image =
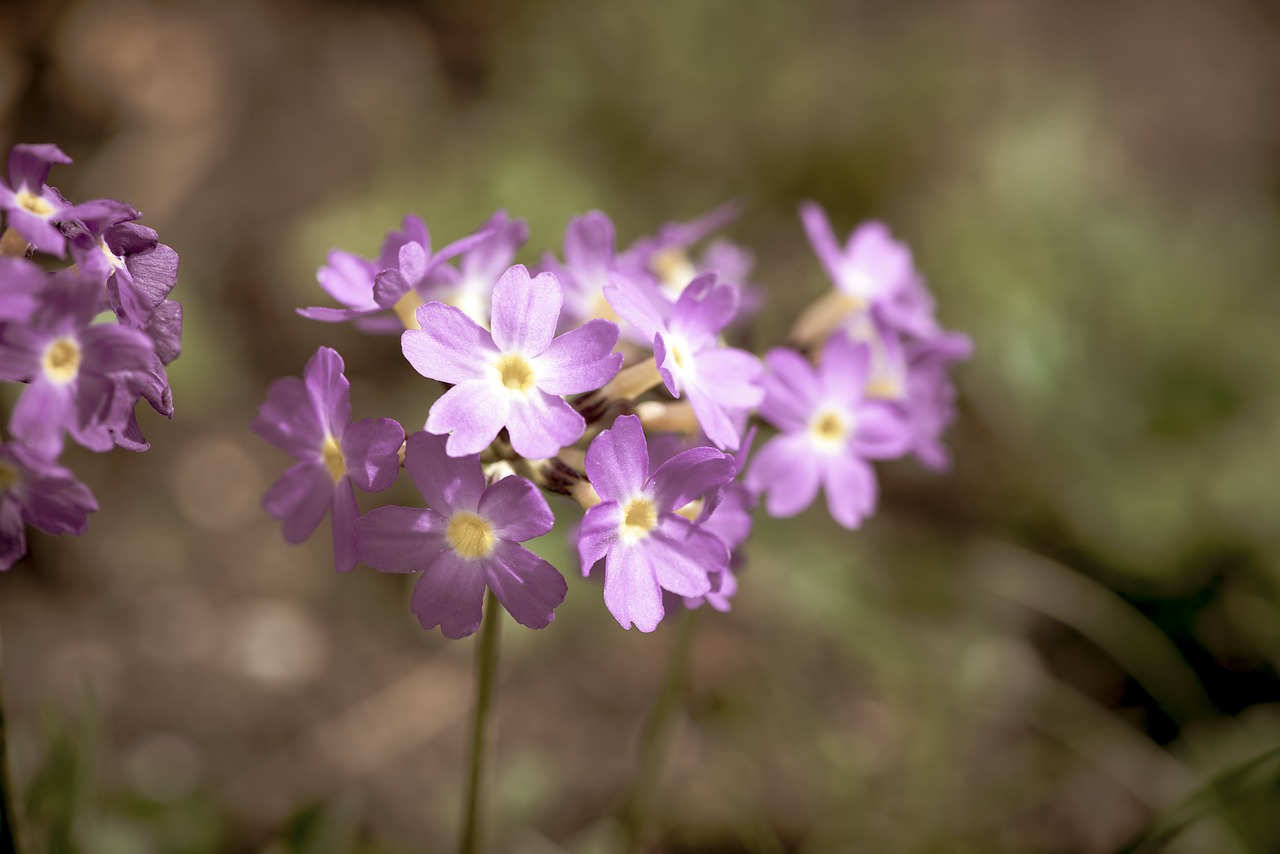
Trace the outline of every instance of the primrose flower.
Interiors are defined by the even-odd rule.
[[[81,535],[87,527],[88,514],[97,510],[98,505],[90,490],[67,470],[53,463],[19,442],[0,443],[0,570],[7,570],[26,553],[26,536],[25,525],[29,524],[47,533]]]
[[[459,260],[457,269],[447,264],[441,265],[429,288],[421,288],[420,292],[424,300],[435,300],[457,307],[478,324],[487,327],[490,323],[491,299],[495,284],[512,263],[518,250],[528,238],[528,227],[524,220],[510,219],[505,211],[498,211],[482,228],[483,238],[470,244]]]
[[[329,348],[321,346],[305,366],[302,378],[290,377],[273,381],[251,429],[262,438],[299,460],[268,490],[262,505],[270,515],[283,523],[283,538],[292,545],[308,540],[331,507],[335,568],[342,573],[351,569],[356,563],[355,521],[359,513],[352,484],[372,493],[386,490],[395,480],[399,466],[399,452],[405,433],[395,420],[381,419],[349,423],[351,411],[349,388],[340,354]]]
[[[37,295],[46,281],[45,273],[35,264],[23,258],[6,257],[0,256],[0,323],[8,322],[27,323],[39,304]]]
[[[359,519],[359,560],[381,571],[399,573],[422,572],[413,592],[411,608],[426,630],[439,626],[446,637],[456,639],[475,633],[481,622],[485,587],[491,589],[499,602],[519,624],[536,629],[549,625],[568,591],[564,578],[552,565],[518,544],[549,532],[555,519],[541,492],[528,480],[510,475],[486,487],[478,456],[451,457],[446,451],[446,438],[422,432],[409,436],[405,450],[405,467],[429,507],[423,509],[398,506],[378,507]]]
[[[555,277],[548,272],[531,279],[526,268],[519,264],[507,270],[492,288],[492,333],[458,308],[433,301],[417,309],[420,330],[406,330],[401,338],[404,357],[424,376],[455,385],[432,405],[424,429],[438,435],[450,434],[447,449],[453,457],[478,453],[491,443],[505,426],[515,452],[529,459],[549,458],[577,440],[585,431],[585,421],[561,396],[599,389],[618,372],[623,355],[611,351],[618,339],[618,325],[598,318],[555,338],[563,296]]]
[[[494,232],[499,217],[492,218],[476,232],[449,244],[433,255],[430,235],[426,225],[418,216],[406,215],[401,230],[388,232],[376,261],[340,250],[331,251],[328,265],[317,270],[317,279],[322,288],[346,308],[309,307],[296,310],[301,316],[324,322],[354,321],[358,329],[371,334],[400,333],[413,318],[413,311],[433,281],[452,281],[442,268],[443,262],[482,243]]]
[[[617,418],[613,426],[596,437],[586,454],[586,473],[602,502],[588,509],[579,532],[578,549],[584,576],[601,558],[605,560],[604,600],[607,608],[624,629],[634,625],[642,632],[654,631],[664,615],[662,589],[686,597],[702,597],[711,592],[728,566],[729,550],[721,540],[679,512],[699,497],[715,493],[733,479],[736,467],[730,457],[711,447],[696,447],[675,455],[650,474],[648,448],[639,418],[628,415]]]
[[[615,233],[612,221],[601,211],[592,211],[584,215],[573,218],[567,226],[564,241],[564,264],[559,263],[549,252],[543,259],[543,270],[554,273],[564,290],[566,315],[573,321],[580,323],[596,318],[614,319],[614,315],[602,292],[611,277],[620,273],[615,248]]]
[[[775,517],[795,516],[815,499],[821,485],[825,490],[829,509],[836,521],[846,528],[856,528],[874,509],[878,492],[875,475],[867,459],[899,457],[911,447],[911,433],[901,411],[890,403],[865,399],[870,357],[868,348],[839,334],[831,338],[816,369],[796,351],[778,348],[766,355],[765,399],[759,413],[782,431],[762,448],[747,471],[747,487],[765,494],[765,509]]]
[[[41,251],[63,258],[67,242],[57,223],[83,218],[110,216],[132,211],[135,219],[138,213],[122,203],[111,200],[96,200],[73,206],[54,188],[47,185],[46,180],[53,164],[67,164],[73,161],[54,144],[18,144],[11,150],[9,158],[9,184],[0,179],[0,209],[8,211],[8,225]]]
[[[10,424],[11,434],[52,460],[62,451],[64,428],[78,443],[96,451],[106,451],[114,445],[113,434],[124,427],[137,396],[126,391],[136,383],[139,389],[149,384],[144,375],[154,366],[155,356],[151,342],[143,332],[112,323],[91,324],[100,306],[100,283],[65,272],[49,277],[37,295],[38,305],[28,324],[7,323],[0,326],[0,378],[28,383],[14,408]]]
[[[711,271],[706,264],[695,264],[689,253],[691,247],[725,226],[739,215],[740,206],[732,201],[690,222],[667,222],[654,235],[637,240],[618,257],[618,265],[629,277],[648,280],[656,284],[664,295],[672,300],[701,273]],[[742,272],[740,265],[745,259],[749,268],[750,260],[740,256],[733,260],[739,265],[737,269],[719,270],[722,276],[733,280],[736,272]],[[712,254],[703,261],[716,260]],[[723,253],[718,260],[725,260]]]
[[[620,317],[632,324],[646,340],[652,341],[657,368],[668,391],[677,399],[685,392],[703,431],[720,448],[736,449],[740,443],[742,414],[761,403],[764,393],[761,384],[762,367],[759,360],[749,352],[721,345],[717,335],[734,319],[738,305],[738,289],[730,283],[717,283],[714,272],[698,276],[672,305],[648,282],[615,278],[605,287],[605,294]]]
[[[950,466],[950,455],[941,442],[941,435],[954,419],[956,411],[955,402],[956,392],[948,373],[950,363],[970,358],[973,349],[972,340],[962,333],[945,333],[926,341],[912,343],[908,348],[908,366],[904,406],[913,437],[912,450],[918,460],[926,467],[941,472]]]

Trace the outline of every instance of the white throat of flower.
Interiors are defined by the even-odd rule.
[[[622,507],[622,517],[619,527],[619,536],[624,542],[633,543],[645,539],[657,525],[658,517],[656,506],[648,496],[642,494],[631,497]]]
[[[667,358],[664,365],[683,380],[694,376],[696,367],[692,349],[686,340],[681,336],[673,334],[664,334],[663,340],[666,350]]]
[[[526,395],[536,388],[535,373],[532,363],[524,356],[518,353],[506,353],[499,357],[493,364],[497,381],[509,392],[513,394]]]
[[[46,219],[54,213],[54,206],[44,198],[33,193],[25,187],[15,193],[15,200],[20,208],[36,216]]]
[[[811,444],[819,453],[828,454],[838,453],[845,448],[854,425],[851,415],[831,405],[818,408],[808,426],[808,437]]]
[[[41,358],[41,366],[46,377],[55,384],[64,385],[73,381],[77,378],[82,359],[82,351],[78,341],[71,337],[65,336],[56,339],[47,346]]]

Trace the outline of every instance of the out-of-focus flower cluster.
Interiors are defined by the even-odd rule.
[[[180,354],[182,306],[168,297],[177,282],[178,254],[158,240],[156,232],[136,222],[142,215],[129,204],[105,198],[73,204],[46,181],[53,165],[72,162],[56,145],[18,144],[10,152],[7,182],[0,180],[0,207],[5,225],[0,241],[0,378],[22,387],[5,401],[11,406],[6,437],[0,444],[0,570],[7,569],[26,553],[26,524],[54,534],[82,534],[97,503],[89,488],[60,463],[66,438],[99,453],[117,446],[140,452],[150,447],[138,426],[134,407],[142,398],[165,417],[173,417],[172,396],[165,367]]]
[[[799,317],[788,343],[761,358],[730,343],[762,301],[749,251],[719,238],[694,254],[737,213],[729,206],[691,223],[673,223],[619,251],[610,218],[597,211],[572,219],[563,238],[563,258],[547,252],[536,271],[512,262],[529,235],[525,224],[500,211],[474,233],[434,251],[426,224],[412,215],[388,235],[376,260],[335,250],[318,273],[319,284],[341,307],[301,308],[302,316],[326,322],[351,322],[369,333],[399,333],[404,359],[443,392],[428,405],[434,389],[423,387],[424,427],[408,436],[394,419],[351,421],[350,391],[340,355],[322,346],[299,377],[274,382],[253,426],[257,433],[298,460],[267,493],[264,504],[292,544],[308,539],[331,508],[336,569],[347,572],[360,561],[384,572],[419,573],[411,605],[423,626],[457,639],[478,630],[486,586],[517,621],[533,629],[548,625],[568,588],[559,570],[520,544],[549,532],[555,520],[547,497],[585,510],[575,536],[581,574],[602,570],[605,606],[623,627],[652,631],[673,608],[709,605],[727,611],[758,501],[773,516],[791,516],[807,508],[822,490],[834,520],[852,530],[875,510],[878,489],[871,461],[913,455],[932,470],[949,464],[940,436],[955,414],[949,366],[971,354],[970,339],[939,326],[930,295],[907,250],[881,223],[863,224],[841,245],[821,208],[811,203],[800,208],[806,232],[835,287]],[[379,506],[362,515],[353,488],[376,493],[392,485],[402,465],[423,498],[423,507]],[[777,429],[764,443],[754,441],[759,427]]]

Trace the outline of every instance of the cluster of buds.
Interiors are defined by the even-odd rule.
[[[165,367],[179,355],[182,319],[181,304],[168,298],[177,280],[178,254],[159,242],[155,231],[137,223],[140,213],[125,202],[103,199],[73,204],[45,182],[53,165],[72,162],[56,145],[19,144],[9,154],[9,183],[0,180],[0,207],[6,223],[0,242],[0,379],[22,384],[8,421],[8,439],[0,443],[0,570],[6,570],[26,553],[26,524],[53,534],[82,534],[97,503],[90,489],[59,463],[67,434],[76,443],[99,453],[117,446],[140,452],[150,447],[139,428],[134,408],[142,398],[165,417],[173,417],[172,396]]]
[[[833,518],[855,529],[876,508],[876,476],[869,461],[913,454],[931,469],[948,464],[940,436],[955,414],[948,368],[971,352],[969,339],[937,325],[933,302],[906,249],[879,222],[862,225],[841,247],[820,207],[809,203],[800,210],[810,240],[836,287],[801,315],[788,346],[759,357],[727,343],[762,300],[749,283],[752,254],[721,239],[692,254],[736,213],[727,207],[692,223],[673,223],[619,252],[610,218],[594,211],[569,222],[561,259],[548,253],[534,272],[512,261],[528,236],[527,225],[499,212],[474,233],[434,251],[426,225],[413,215],[387,237],[376,260],[334,250],[317,281],[342,307],[300,308],[302,316],[325,322],[352,322],[368,333],[399,333],[403,356],[418,373],[442,385],[420,431],[407,435],[393,418],[353,422],[342,357],[322,346],[299,377],[276,380],[252,428],[298,460],[269,491],[263,503],[292,544],[308,539],[331,509],[335,567],[344,572],[361,562],[385,572],[420,573],[410,605],[423,626],[457,639],[478,630],[486,587],[518,623],[545,628],[568,591],[561,572],[521,544],[550,532],[555,519],[546,495],[586,510],[574,534],[581,573],[603,572],[605,605],[621,626],[651,632],[672,609],[702,605],[727,610],[758,501],[773,516],[792,516],[810,505],[823,488]],[[380,506],[361,514],[353,487],[376,493],[391,486],[403,466],[426,507]],[[752,456],[757,417],[778,431]]]

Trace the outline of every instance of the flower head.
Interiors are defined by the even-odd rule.
[[[529,459],[549,458],[584,434],[585,421],[561,396],[598,389],[617,373],[623,357],[611,351],[618,338],[618,325],[597,319],[555,338],[563,294],[553,274],[545,273],[531,279],[523,265],[508,268],[492,289],[492,333],[456,307],[433,302],[418,308],[419,330],[407,330],[402,337],[403,353],[419,374],[455,385],[432,405],[424,429],[439,435],[449,434],[448,453],[454,456],[474,455],[488,446],[505,426],[516,452]]]
[[[484,592],[487,586],[502,605],[522,626],[542,629],[554,619],[554,611],[563,601],[568,587],[559,571],[518,543],[546,534],[553,527],[554,517],[542,494],[526,479],[510,476],[486,486],[478,456],[451,457],[447,454],[445,438],[420,431],[407,439],[404,465],[428,506],[424,509],[396,506],[378,507],[359,519],[359,560],[383,572],[423,572],[414,589],[411,606],[425,630],[439,626],[444,636],[455,639],[475,633],[481,622]]]
[[[733,284],[717,282],[714,272],[698,276],[672,305],[649,283],[615,277],[604,291],[616,311],[652,343],[658,370],[669,392],[676,397],[687,394],[697,419],[709,439],[721,448],[736,449],[741,441],[742,415],[764,399],[761,383],[762,367],[758,359],[746,351],[722,345],[718,335],[734,318],[738,305],[738,290]]]
[[[730,554],[724,542],[679,512],[699,497],[714,493],[733,479],[736,466],[731,458],[711,447],[698,447],[678,453],[650,473],[648,448],[639,418],[624,415],[593,441],[586,455],[586,472],[602,502],[588,509],[579,533],[578,549],[584,575],[602,558],[605,562],[604,598],[607,608],[625,629],[634,625],[643,632],[654,631],[663,616],[662,589],[686,597],[703,597],[714,589],[716,576],[726,570]]]
[[[396,479],[404,433],[399,424],[389,418],[349,423],[351,411],[349,388],[340,354],[324,346],[307,363],[302,378],[290,377],[274,381],[251,429],[263,439],[299,460],[267,491],[263,504],[269,514],[283,523],[284,540],[295,545],[308,539],[332,506],[335,567],[340,571],[350,570],[356,562],[355,521],[359,513],[352,484],[372,493],[387,489]]]
[[[776,349],[767,354],[766,396],[760,410],[762,416],[782,431],[762,448],[747,471],[747,487],[765,494],[765,509],[773,516],[793,516],[808,507],[823,486],[831,514],[843,527],[854,528],[874,510],[877,494],[875,475],[867,460],[899,456],[907,451],[912,441],[909,429],[900,409],[886,402],[865,399],[870,357],[868,348],[839,334],[829,341],[817,369],[794,350]]]

